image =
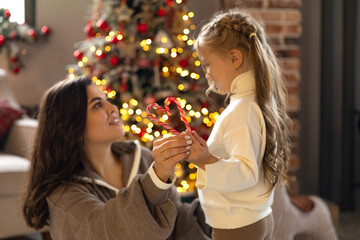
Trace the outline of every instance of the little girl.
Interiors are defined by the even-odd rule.
[[[230,99],[230,103],[218,119],[207,142],[202,139],[196,132],[186,131],[194,141],[187,160],[199,166],[197,184],[199,191],[199,197],[206,216],[207,223],[213,227],[213,239],[247,239],[251,240],[264,239],[271,239],[274,224],[271,207],[273,200],[273,192],[276,185],[285,181],[286,175],[286,165],[289,158],[289,133],[286,126],[290,122],[285,109],[285,92],[279,67],[275,56],[267,42],[263,27],[253,17],[239,9],[233,9],[227,12],[222,12],[215,15],[212,20],[201,29],[195,46],[210,85],[207,93],[214,89],[223,94],[227,94]]]

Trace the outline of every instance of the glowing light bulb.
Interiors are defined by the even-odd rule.
[[[161,40],[162,43],[165,43],[169,40],[165,37],[162,37]]]
[[[176,58],[177,57],[177,53],[175,52],[171,52],[170,56],[173,58]]]
[[[123,127],[125,131],[125,132],[129,132],[130,131],[130,127],[127,125],[123,126]]]
[[[201,111],[204,115],[207,115],[209,112],[207,108],[202,108]]]
[[[132,106],[137,106],[138,105],[138,101],[134,99],[131,99],[130,102],[130,104],[134,105]]]

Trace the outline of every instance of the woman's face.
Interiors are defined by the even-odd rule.
[[[88,102],[87,103],[87,116],[84,137],[86,144],[111,143],[115,141],[120,137],[124,136],[125,132],[122,126],[122,123],[119,117],[119,113],[118,108],[114,105],[107,101],[106,94],[98,88],[95,84],[92,84],[87,87]]]

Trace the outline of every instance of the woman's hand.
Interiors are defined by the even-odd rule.
[[[189,138],[192,138],[184,133],[167,137],[154,141],[152,153],[153,153],[155,159],[154,170],[157,175],[163,182],[167,182],[174,174],[174,168],[175,164],[181,160],[185,159],[189,154],[192,142]]]
[[[202,138],[194,131],[186,130],[186,134],[190,137],[193,143],[190,152],[189,156],[185,160],[194,164],[203,169],[205,169],[205,164],[209,164],[217,162],[219,159],[215,156],[210,153],[207,144],[207,142]]]

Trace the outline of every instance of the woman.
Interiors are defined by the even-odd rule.
[[[87,77],[79,77],[73,80],[63,80],[48,90],[42,99],[39,115],[39,124],[32,156],[29,182],[23,210],[28,226],[39,229],[48,224],[53,239],[174,239],[208,239],[210,229],[204,222],[204,215],[197,201],[190,204],[182,204],[178,195],[172,186],[175,180],[174,173],[174,164],[187,156],[190,142],[183,134],[154,141],[153,156],[150,151],[140,147],[138,142],[121,142],[117,140],[124,135],[117,107],[108,102],[105,94]]]

